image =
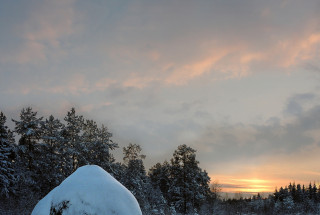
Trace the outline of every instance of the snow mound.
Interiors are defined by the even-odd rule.
[[[68,215],[142,215],[138,202],[132,194],[121,184],[108,173],[100,167],[95,165],[88,165],[79,168],[71,175],[63,181],[60,185],[55,188],[41,200],[38,203],[33,210],[32,215],[51,215],[55,214]]]

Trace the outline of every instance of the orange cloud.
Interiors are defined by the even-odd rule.
[[[15,50],[10,53],[10,52],[5,54],[7,55],[1,57],[0,61],[4,63],[10,63],[12,62],[21,64],[30,63],[37,63],[42,62],[47,60],[47,58],[45,54],[46,47],[42,44],[34,41],[28,41],[23,44]]]
[[[14,90],[12,89],[7,91],[7,93],[21,93],[25,95],[36,92],[44,92],[56,94],[72,94],[74,95],[87,94],[95,92],[100,92],[105,90],[111,86],[112,85],[118,83],[118,82],[112,79],[107,78],[103,78],[94,83],[90,83],[85,75],[78,74],[72,76],[67,80],[66,80],[62,83],[63,84],[50,86],[52,84],[48,83],[47,83],[43,85],[38,85],[20,86],[20,88],[15,88]]]
[[[178,65],[171,63],[171,67],[175,69],[164,80],[166,84],[182,85],[187,83],[193,79],[201,76],[207,73],[212,73],[216,74],[217,79],[227,79],[232,78],[241,77],[246,75],[251,62],[258,59],[259,57],[258,55],[253,53],[249,53],[244,49],[243,45],[233,45],[235,46],[219,47],[208,47],[208,49],[216,50],[213,53],[205,55],[202,59],[197,60],[193,61],[195,62]],[[230,57],[230,55],[237,55],[234,57]],[[242,56],[243,53],[246,56]]]
[[[150,51],[148,54],[149,59],[153,60],[151,61],[156,61],[160,59],[160,53],[156,51]]]
[[[147,86],[152,82],[157,80],[156,78],[150,77],[132,77],[126,80],[122,83],[122,86],[127,87],[132,87],[141,89]]]
[[[111,85],[116,83],[116,81],[112,79],[107,78],[103,78],[99,80],[94,84],[94,88],[93,86],[91,91],[102,91],[110,87]]]
[[[36,64],[47,60],[49,55],[57,57],[66,55],[66,51],[61,47],[60,40],[75,32],[74,19],[73,0],[68,0],[59,2],[47,1],[39,2],[22,25],[18,27],[19,33],[23,40],[24,40],[14,52],[2,58],[1,61],[6,62],[12,62],[21,64],[30,63]]]
[[[88,93],[90,92],[90,88],[88,82],[87,84],[86,77],[83,75],[73,75],[66,84],[54,86],[55,87],[49,87],[44,90],[47,92],[54,93],[65,94],[72,93],[70,94]]]
[[[106,78],[102,78],[96,82],[92,83],[90,83],[85,75],[78,74],[73,76],[65,83],[65,84],[52,87],[49,87],[45,89],[42,89],[48,92],[52,93],[69,94],[73,94],[78,95],[84,93],[86,94],[96,92],[100,92],[105,90],[114,84],[118,83],[117,81],[112,79]]]
[[[172,40],[150,42],[146,48],[145,42],[136,44],[132,41],[124,46],[112,44],[102,51],[110,57],[120,65],[122,71],[129,71],[133,73],[142,74],[125,80],[123,85],[141,88],[148,86],[155,80],[168,85],[184,85],[195,79],[198,79],[206,75],[213,81],[240,78],[244,77],[257,72],[274,70],[288,72],[292,67],[301,65],[310,60],[318,59],[319,55],[320,33],[316,31],[312,20],[306,20],[303,26],[298,26],[301,30],[289,34],[286,29],[280,29],[275,25],[268,22],[273,12],[272,9],[267,8],[261,11],[261,18],[266,21],[262,23],[254,29],[251,28],[246,38],[243,32],[239,31],[239,38],[232,35],[225,34],[225,39],[221,35],[217,36],[210,31],[205,32],[209,35],[196,34],[191,40],[189,37],[179,40],[172,38]],[[251,33],[258,36],[252,38]],[[236,34],[237,32],[230,32]]]
[[[204,74],[205,73],[209,72],[213,65],[220,59],[225,55],[225,53],[221,53],[207,58],[181,67],[174,71],[166,78],[165,82],[169,84],[174,84],[179,85],[187,83],[188,81],[193,79]]]
[[[287,68],[293,66],[300,64],[308,60],[314,59],[319,57],[320,39],[320,33],[312,33],[304,37],[295,39],[289,39],[281,41],[268,56],[270,59],[274,59],[271,55],[276,56],[278,60],[276,61],[279,66]]]

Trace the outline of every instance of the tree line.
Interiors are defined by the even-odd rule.
[[[259,193],[249,198],[243,198],[240,193],[240,198],[236,199],[223,199],[216,200],[214,210],[215,214],[262,214],[271,215],[304,214],[308,215],[315,214],[320,214],[320,187],[315,184],[316,183],[311,183],[307,186],[293,183],[289,183],[289,185],[275,189],[275,192],[271,194],[267,197],[262,197]]]
[[[105,125],[100,126],[94,121],[77,114],[74,108],[68,111],[62,121],[51,115],[47,118],[40,117],[32,108],[28,107],[21,110],[19,119],[12,119],[15,128],[11,131],[6,124],[8,118],[0,111],[0,214],[30,214],[36,203],[77,169],[81,166],[89,164],[95,164],[100,166],[112,175],[121,183],[131,191],[138,201],[144,214],[164,215],[185,214],[302,214],[320,214],[320,188],[314,183],[307,186],[291,183],[287,186],[278,189],[266,198],[262,198],[259,194],[250,198],[228,199],[222,199],[218,197],[219,185],[210,188],[210,178],[205,170],[201,169],[196,158],[196,150],[186,145],[180,145],[174,152],[171,159],[162,163],[158,163],[146,170],[143,161],[146,157],[143,153],[140,145],[131,143],[127,146],[122,148],[123,154],[123,162],[117,162],[111,152],[117,150],[120,146],[112,140],[112,134]]]
[[[14,130],[10,130],[6,124],[7,120],[6,116],[0,111],[0,213],[13,214],[29,214],[37,202],[78,168],[83,165],[92,164],[98,165],[107,171],[131,191],[138,201],[144,214],[208,214],[212,210],[213,202],[217,196],[209,187],[210,179],[206,171],[201,169],[196,158],[196,150],[186,145],[181,145],[175,150],[171,159],[155,165],[148,171],[145,169],[143,161],[145,157],[139,144],[131,144],[123,148],[123,162],[117,162],[111,152],[120,147],[112,139],[112,134],[105,125],[100,126],[94,121],[77,114],[75,108],[71,108],[62,121],[52,115],[47,118],[41,117],[30,106],[21,110],[19,119],[12,119],[15,125]]]

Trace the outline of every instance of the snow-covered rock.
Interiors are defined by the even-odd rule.
[[[38,203],[33,210],[32,215],[49,215],[53,214],[72,215],[140,215],[142,214],[138,203],[134,196],[121,184],[108,173],[100,167],[95,165],[87,165],[80,168],[62,182],[59,186],[54,189],[40,201]]]

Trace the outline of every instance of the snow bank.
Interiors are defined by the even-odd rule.
[[[135,215],[142,215],[141,211],[137,201],[133,195],[121,184],[108,173],[98,166],[94,165],[87,165],[80,168],[62,182],[59,186],[54,189],[40,201],[38,203],[33,210],[32,215],[47,215],[52,214],[75,215]]]

